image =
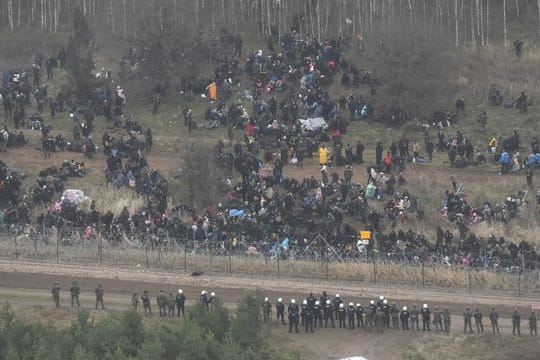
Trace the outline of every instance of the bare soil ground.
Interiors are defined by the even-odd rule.
[[[173,293],[182,287],[190,303],[197,300],[201,289],[215,292],[230,307],[247,292],[259,288],[274,301],[278,296],[287,301],[292,298],[301,299],[311,291],[318,295],[325,289],[332,296],[339,292],[346,302],[367,304],[368,300],[382,294],[401,305],[428,303],[432,309],[436,307],[449,307],[453,315],[453,336],[461,335],[461,313],[465,307],[481,307],[486,316],[491,306],[496,306],[501,315],[500,325],[502,334],[511,334],[509,315],[515,306],[519,306],[523,315],[527,314],[528,307],[535,299],[521,299],[505,298],[487,293],[466,295],[462,293],[359,286],[353,283],[303,282],[284,279],[272,279],[206,275],[194,277],[189,274],[151,271],[140,268],[121,268],[90,266],[80,266],[37,262],[31,263],[0,260],[0,301],[8,301],[20,307],[29,319],[35,318],[42,313],[52,321],[66,322],[74,319],[76,312],[70,309],[68,289],[72,281],[78,281],[82,290],[81,302],[83,307],[92,309],[94,305],[93,289],[99,282],[106,288],[105,305],[109,310],[126,309],[129,305],[131,292],[148,290],[153,297],[160,289]],[[361,330],[329,329],[319,329],[313,334],[288,335],[287,328],[273,322],[270,327],[270,340],[274,345],[296,349],[305,359],[316,358],[338,359],[346,356],[361,355],[371,359],[390,359],[398,357],[410,343],[422,337],[428,337],[424,341],[429,341],[429,334],[422,332],[405,332],[391,329],[381,336]],[[49,289],[54,281],[59,281],[62,287],[61,299],[62,307],[58,310],[53,309]],[[100,317],[103,312],[92,310],[92,316]],[[522,329],[525,334],[526,322],[522,321]],[[487,332],[489,321],[484,321]]]

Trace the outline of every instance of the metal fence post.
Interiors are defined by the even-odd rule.
[[[15,254],[16,259],[18,259],[18,254],[17,239],[17,235],[15,235],[14,238]]]
[[[184,269],[187,273],[187,238],[185,238],[184,241]]]
[[[99,254],[99,263],[100,265],[102,264],[102,260],[103,244],[103,234],[100,233],[100,237]]]
[[[376,261],[374,257],[373,260],[373,281],[375,285],[377,282],[377,278],[376,265]]]
[[[423,260],[422,262],[422,269],[421,267],[422,275],[422,288],[425,288],[425,269],[424,271],[425,264]]]
[[[278,250],[276,258],[277,260],[277,275],[279,279],[280,276],[280,251]]]
[[[521,270],[521,266],[518,272],[518,296],[521,296],[521,275],[522,271]]]
[[[232,261],[231,248],[229,248],[229,273],[232,274]]]

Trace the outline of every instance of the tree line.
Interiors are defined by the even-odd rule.
[[[420,31],[437,31],[449,38],[449,45],[469,47],[487,46],[496,41],[501,41],[506,45],[534,23],[540,36],[540,0],[390,0],[150,0],[146,1],[132,0],[9,0],[0,2],[0,28],[7,31],[34,30],[53,32],[68,32],[72,30],[74,9],[78,9],[92,22],[101,26],[103,30],[124,38],[137,38],[138,21],[149,16],[155,16],[162,25],[169,21],[178,33],[189,28],[213,33],[223,27],[235,32],[257,29],[261,36],[272,35],[279,37],[290,30],[292,24],[303,34],[309,33],[320,40],[337,33],[357,39],[373,39],[381,33],[391,32],[395,24],[405,25]]]
[[[200,302],[189,308],[184,320],[165,320],[161,318],[154,321],[144,322],[141,314],[133,311],[111,313],[96,322],[85,309],[78,312],[77,319],[68,327],[59,327],[40,321],[26,322],[18,319],[10,305],[6,303],[0,311],[0,359],[29,359],[50,360],[73,359],[77,360],[102,359],[120,360],[135,359],[147,360],[208,359],[248,359],[273,360],[300,359],[297,354],[271,348],[265,340],[265,332],[259,319],[261,296],[257,293],[251,293],[242,299],[233,313],[218,300],[208,308]]]

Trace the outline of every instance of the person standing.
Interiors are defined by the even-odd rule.
[[[304,321],[305,333],[311,332],[312,333],[314,332],[313,327],[313,311],[311,307],[307,306],[303,311],[303,317]]]
[[[299,333],[298,327],[299,319],[299,308],[297,304],[295,299],[292,299],[291,302],[288,307],[289,328],[289,333],[291,333],[294,326],[294,328],[296,333]]]
[[[526,174],[525,172],[526,178],[527,186],[532,189],[533,187],[533,170],[531,165],[529,165],[528,167],[527,165]]]
[[[265,297],[262,306],[263,322],[265,323],[271,319],[271,309],[272,307],[269,301],[268,297]]]
[[[380,142],[377,142],[375,151],[376,153],[375,165],[378,169],[378,165],[381,164],[382,160],[382,154],[384,150],[384,148],[382,142],[378,141]]]
[[[410,316],[411,330],[414,330],[419,331],[419,313],[416,305],[413,305],[413,306],[410,312]]]
[[[484,332],[483,323],[483,315],[479,310],[479,308],[476,308],[474,313],[475,323],[477,330],[478,333],[483,332]]]
[[[183,318],[184,316],[185,318],[184,308],[185,310],[185,302],[186,298],[184,294],[182,289],[178,289],[178,295],[177,293],[176,298],[177,316],[178,317],[179,317],[181,312]]]
[[[176,300],[172,293],[169,293],[167,298],[168,316],[170,317],[174,317],[175,311]]]
[[[491,308],[491,311],[489,315],[490,320],[492,328],[493,334],[499,334],[499,330],[498,323],[499,315],[495,308]]]
[[[529,320],[529,324],[530,334],[532,336],[537,336],[537,317],[535,311],[531,311],[531,313],[528,320]]]
[[[466,308],[463,314],[464,322],[464,331],[465,335],[467,333],[467,329],[469,329],[470,333],[473,333],[472,326],[472,317],[473,315],[469,308]]]
[[[450,331],[451,321],[451,317],[448,308],[445,308],[442,315],[443,315],[443,319],[444,331],[447,333],[451,332]]]
[[[200,302],[207,307],[209,306],[209,302],[208,298],[207,293],[204,289],[203,291],[202,289],[200,297]]]
[[[410,316],[407,306],[403,306],[402,310],[400,314],[400,319],[402,326],[402,330],[409,330],[409,318]]]
[[[394,329],[398,329],[399,327],[399,321],[398,323],[399,315],[399,311],[396,303],[394,302],[393,302],[390,309],[391,321],[392,319],[392,325]]]
[[[374,319],[374,312],[373,308],[368,306],[365,310],[365,327],[366,331],[371,332],[372,330]]]
[[[51,290],[53,299],[55,303],[55,307],[58,308],[59,308],[60,296],[60,291],[61,289],[58,282],[54,282],[54,284]]]
[[[78,307],[80,307],[79,297],[80,293],[80,288],[77,282],[73,280],[72,285],[70,288],[71,302],[71,307],[73,308],[75,301]]]
[[[279,321],[281,318],[282,325],[286,325],[285,321],[284,320],[284,312],[285,310],[282,298],[278,298],[277,300],[276,307],[277,320]]]
[[[104,297],[104,290],[101,284],[99,283],[97,287],[95,289],[95,294],[96,298],[95,307],[96,311],[98,308],[98,304],[101,304],[101,309],[104,310],[103,295]]]
[[[362,143],[363,142],[358,142],[356,148],[356,153],[355,151],[356,159],[356,163],[358,164],[362,164],[364,163],[363,154],[365,147]]]
[[[143,302],[144,312],[145,316],[152,315],[151,306],[150,297],[148,294],[148,290],[144,290],[143,296],[141,298],[142,304]]]
[[[348,304],[347,310],[348,328],[350,329],[354,329],[355,327],[355,308],[353,303],[352,302]]]
[[[442,314],[439,308],[440,307],[436,307],[434,313],[433,319],[433,323],[435,327],[435,331],[443,331],[442,316]]]
[[[157,300],[157,303],[159,310],[160,317],[162,317],[166,316],[166,309],[167,299],[163,291],[164,290],[160,290],[156,300]]]
[[[347,328],[346,321],[345,323],[346,315],[346,310],[343,303],[341,303],[340,302],[339,307],[337,314],[339,323],[339,328]]]
[[[313,308],[314,322],[314,327],[317,328],[317,322],[322,329],[322,322],[323,318],[322,314],[322,310],[319,299],[318,301],[317,299]]]
[[[131,301],[131,305],[134,311],[137,311],[139,302],[138,292],[136,291],[132,294]]]
[[[377,334],[383,334],[384,330],[384,314],[382,310],[383,309],[378,308],[375,313],[374,318],[375,325]]]
[[[319,149],[319,162],[321,167],[326,166],[327,166],[328,162],[328,159],[329,151],[326,145],[327,144],[322,144]]]
[[[430,331],[430,317],[431,313],[429,309],[427,304],[423,304],[422,310],[421,311],[423,326],[423,331]]]
[[[513,313],[512,316],[512,330],[514,337],[516,334],[517,331],[517,335],[520,336],[520,329],[521,315],[517,308],[515,308]]]
[[[330,320],[332,328],[335,328],[333,313],[334,315],[334,309],[333,307],[330,299],[327,299],[325,304],[324,305],[323,312],[325,323],[325,328],[329,327],[328,326],[328,321]]]
[[[364,318],[363,320],[364,309],[360,303],[359,302],[356,306],[356,312],[357,324],[357,328],[364,328]]]

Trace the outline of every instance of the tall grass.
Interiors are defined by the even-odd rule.
[[[375,263],[355,261],[323,263],[319,261],[301,260],[280,260],[258,256],[217,256],[209,254],[197,254],[186,252],[178,245],[162,249],[146,249],[123,246],[114,247],[104,241],[101,258],[99,251],[99,241],[81,241],[73,246],[59,246],[58,262],[79,265],[94,265],[99,264],[125,267],[150,268],[176,272],[202,271],[206,273],[233,274],[240,276],[250,276],[291,279],[307,281],[328,280],[353,282],[359,284],[414,288],[446,289],[452,291],[470,291],[493,290],[516,293],[521,289],[521,294],[532,296],[540,294],[537,288],[538,272],[524,273],[519,279],[517,274],[500,273],[453,268],[441,266],[413,266],[394,263]],[[18,237],[16,249],[14,239],[3,236],[0,240],[0,257],[23,260],[55,261],[56,257],[56,242],[52,241],[47,244],[40,241],[35,243],[23,237]]]

